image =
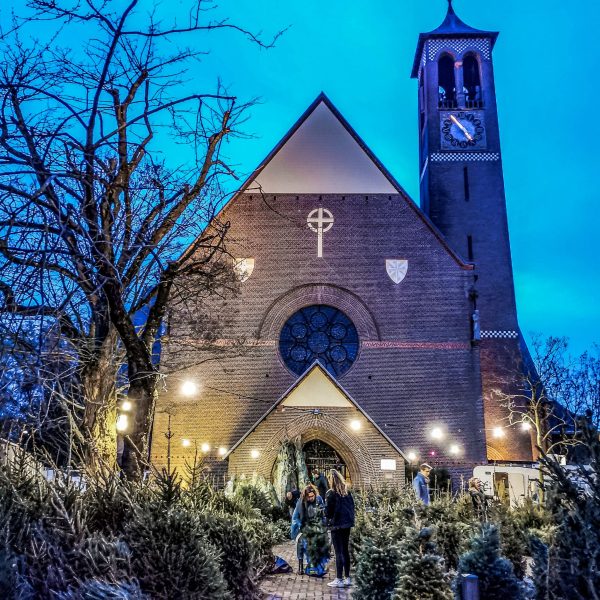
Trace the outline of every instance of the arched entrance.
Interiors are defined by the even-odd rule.
[[[303,449],[306,464],[309,474],[317,472],[326,474],[329,470],[334,469],[340,471],[345,478],[349,481],[349,470],[345,462],[338,452],[331,446],[322,440],[317,438],[307,442],[303,445]]]

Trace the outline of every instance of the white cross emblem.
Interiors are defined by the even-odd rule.
[[[322,257],[323,247],[323,234],[332,228],[334,221],[332,213],[328,209],[318,208],[310,212],[307,218],[307,222],[308,226],[313,232],[317,232],[318,244],[317,253],[317,257]]]

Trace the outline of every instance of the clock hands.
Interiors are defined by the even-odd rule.
[[[458,127],[463,133],[468,140],[469,141],[473,141],[473,138],[466,128],[462,125],[455,116],[451,114],[450,118]]]

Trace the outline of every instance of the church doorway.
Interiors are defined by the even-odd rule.
[[[339,471],[350,484],[349,471],[346,464],[333,447],[319,439],[314,439],[304,444],[303,451],[308,472],[311,476],[316,471],[326,474],[330,469],[335,469]]]

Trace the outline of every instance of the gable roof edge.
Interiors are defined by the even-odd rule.
[[[224,460],[228,458],[257,428],[307,377],[315,368],[319,368],[330,381],[351,403],[376,429],[386,440],[400,455],[408,463],[408,459],[400,449],[362,407],[356,402],[352,396],[322,365],[317,359],[311,366],[307,368],[281,396],[276,401],[246,432],[221,459]]]

